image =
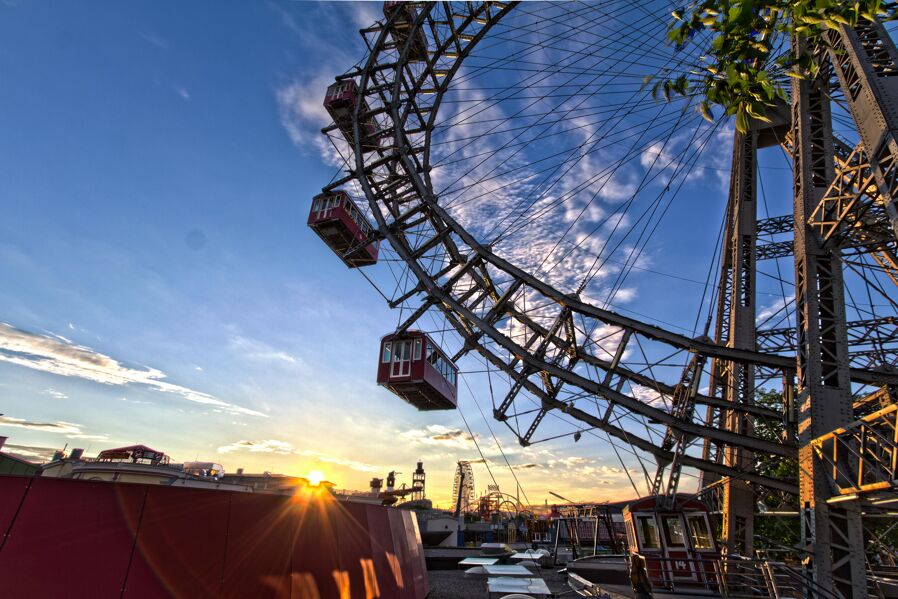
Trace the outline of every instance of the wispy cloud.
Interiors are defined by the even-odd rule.
[[[109,439],[108,435],[102,434],[88,434],[83,431],[80,424],[63,421],[57,421],[53,422],[45,421],[31,421],[23,419],[6,416],[0,416],[0,427],[4,427],[19,428],[36,431],[63,434],[72,439],[105,440]]]
[[[519,470],[523,470],[535,468],[539,468],[540,466],[539,464],[533,463],[526,463],[524,464],[512,465],[512,469]]]
[[[51,388],[48,389],[46,389],[44,393],[56,399],[67,399],[68,397],[66,394]]]
[[[275,94],[280,122],[293,144],[303,151],[318,153],[327,164],[334,166],[344,165],[342,158],[328,140],[322,135],[320,130],[332,121],[322,103],[327,87],[334,82],[334,76],[341,71],[334,66],[319,73],[291,81],[278,89]],[[349,156],[349,146],[342,139],[338,132],[332,136],[344,156]]]
[[[49,422],[33,421],[5,416],[0,416],[0,426],[29,429],[38,431],[65,434],[82,434],[80,425],[63,421]]]
[[[343,156],[350,156],[349,146],[339,132],[332,133],[329,139],[321,134],[321,129],[331,123],[331,119],[322,104],[327,87],[333,83],[335,76],[342,73],[358,59],[359,53],[363,52],[362,38],[350,33],[342,38],[343,44],[334,45],[331,30],[345,30],[349,19],[355,20],[358,27],[368,27],[378,15],[363,3],[330,3],[318,3],[315,26],[310,26],[307,19],[299,19],[287,10],[272,3],[272,8],[280,15],[283,25],[298,36],[299,50],[310,56],[310,62],[314,67],[304,69],[300,75],[292,76],[275,90],[275,98],[281,124],[294,145],[304,152],[318,154],[326,164],[339,168],[344,166]],[[320,53],[324,47],[328,51],[324,54]]]
[[[183,87],[176,87],[175,90],[178,95],[183,99],[185,100],[189,100],[191,99],[191,95],[187,89]]]
[[[61,339],[57,336],[45,335],[24,331],[5,323],[0,323],[0,361],[62,376],[75,377],[108,385],[123,386],[131,384],[144,385],[162,392],[177,395],[189,401],[215,408],[230,413],[266,417],[264,413],[228,403],[209,394],[165,381],[166,374],[154,368],[139,369],[127,367],[110,357],[86,347]]]
[[[269,439],[267,440],[242,440],[218,447],[218,453],[224,454],[237,452],[264,453],[271,453],[285,455],[293,454],[295,450],[291,443],[284,441]]]
[[[330,455],[312,450],[298,449],[290,442],[274,439],[265,439],[263,440],[241,440],[222,446],[218,447],[218,453],[225,454],[242,452],[255,453],[265,453],[279,455],[292,455],[308,457],[323,462],[346,467],[359,472],[381,472],[382,467],[355,460]]]
[[[56,451],[56,448],[10,444],[6,443],[2,448],[4,452],[26,460],[42,463],[51,460]]]
[[[791,313],[790,307],[794,302],[795,298],[795,294],[789,294],[784,297],[776,299],[768,305],[762,308],[758,313],[756,317],[756,324],[760,325],[766,324],[770,321],[774,321],[777,325],[783,323]]]
[[[474,437],[465,431],[455,428],[451,428],[440,425],[429,425],[425,428],[408,430],[400,434],[402,437],[411,443],[423,445],[436,445],[453,448],[471,450],[476,450],[475,441]]]
[[[139,34],[142,39],[148,43],[161,49],[166,50],[170,47],[168,41],[161,37],[152,33],[146,32],[142,32]]]
[[[238,352],[244,357],[249,359],[261,361],[276,362],[292,365],[305,365],[301,359],[282,350],[277,349],[270,345],[261,341],[240,336],[235,336],[230,339],[229,344],[232,349]]]

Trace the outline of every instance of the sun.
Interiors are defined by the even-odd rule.
[[[310,484],[314,486],[318,486],[321,482],[325,480],[325,476],[322,472],[317,470],[314,470],[309,473],[308,478]]]

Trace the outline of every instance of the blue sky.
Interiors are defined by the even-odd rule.
[[[167,452],[176,460],[219,460],[231,471],[238,467],[301,474],[319,468],[341,487],[364,488],[370,478],[396,468],[407,481],[417,459],[424,459],[433,499],[447,500],[455,460],[479,457],[457,412],[419,414],[374,383],[378,340],[397,320],[374,290],[339,261],[305,226],[310,199],[333,175],[317,131],[325,85],[363,55],[358,29],[378,17],[379,3],[100,2],[89,4],[3,0],[0,4],[0,72],[4,86],[0,95],[0,314],[0,432],[21,455],[36,457],[65,445],[90,447],[89,452],[139,442]],[[508,490],[515,488],[487,427],[495,429],[531,500],[542,501],[549,489],[582,499],[633,493],[613,454],[600,438],[586,437],[575,447],[567,439],[522,450],[498,423],[482,419],[464,385],[460,398],[474,433],[493,462],[496,479]],[[694,191],[682,200],[660,230],[646,267],[702,281],[705,277],[724,206],[720,171],[708,171],[704,195]],[[640,292],[626,308],[662,321],[692,324],[702,286],[637,271],[633,284]],[[471,378],[473,392],[483,401],[483,380]],[[729,147],[713,157],[728,168]],[[490,475],[478,464],[478,489]],[[721,199],[708,205],[708,192]]]

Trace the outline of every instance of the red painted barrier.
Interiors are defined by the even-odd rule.
[[[228,526],[224,579],[220,596],[224,598],[271,597],[289,597],[290,578],[295,522],[290,509],[290,497],[278,495],[231,493],[231,510]]]
[[[0,477],[0,548],[1,550],[11,525],[18,511],[25,493],[33,479],[29,478],[15,477]]]
[[[408,597],[401,594],[404,583],[399,559],[393,538],[393,532],[390,524],[389,511],[373,505],[365,505],[370,540],[375,569],[381,592],[384,597]]]
[[[0,546],[0,597],[19,599],[120,597],[125,599],[267,597],[282,599],[423,599],[427,593],[426,573],[413,513],[378,506],[340,502],[326,493],[294,497],[213,490],[87,481],[0,476],[0,533],[8,533]]]
[[[405,545],[409,553],[408,563],[409,570],[412,576],[412,583],[415,590],[414,597],[423,597],[427,595],[428,591],[428,583],[426,573],[426,565],[422,545],[418,542],[416,543],[410,543]],[[415,539],[420,540],[420,534],[416,516],[411,512],[407,510],[397,510],[401,513],[404,524],[405,539]]]
[[[70,599],[90,599],[120,596],[131,558],[136,526],[148,487],[144,486],[35,478],[32,483],[14,520],[0,554],[0,578],[5,596],[17,599],[63,597]]]
[[[231,493],[212,494],[202,490],[153,486],[148,489],[133,560],[126,582],[124,599],[139,599],[170,596],[175,597],[207,598],[218,597],[225,565],[225,549]]]

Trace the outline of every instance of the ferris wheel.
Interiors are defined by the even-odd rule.
[[[684,474],[725,488],[724,530],[748,549],[753,535],[735,515],[753,511],[759,489],[787,496],[834,496],[867,483],[820,482],[837,459],[828,448],[850,439],[825,435],[894,401],[898,384],[898,263],[893,223],[898,186],[898,144],[873,130],[898,120],[884,105],[875,75],[898,70],[893,43],[881,25],[833,31],[833,53],[818,55],[826,81],[794,83],[791,102],[744,134],[733,132],[722,118],[709,124],[695,109],[695,98],[653,99],[644,78],[687,72],[702,60],[700,45],[678,50],[664,41],[671,5],[661,0],[633,4],[616,0],[591,3],[384,3],[384,18],[361,32],[369,52],[361,65],[337,77],[324,102],[335,123],[324,129],[345,166],[316,199],[310,223],[348,266],[361,269],[400,317],[380,347],[378,381],[420,409],[454,409],[466,372],[486,376],[494,414],[525,446],[564,434],[597,436],[613,446],[634,486],[673,499]],[[646,260],[661,230],[672,236],[679,229],[707,232],[706,279],[653,269]],[[654,276],[651,291],[676,301],[677,289],[692,286],[700,306],[692,314],[650,318],[627,307],[640,277]],[[696,214],[677,213],[687,191],[721,174],[729,181]],[[758,455],[799,460],[811,488],[755,466]],[[778,153],[788,168],[759,163],[761,151]],[[760,405],[753,399],[761,390],[775,394],[779,401]],[[828,525],[830,508],[821,505],[813,517]],[[858,119],[879,106],[881,119]]]
[[[465,514],[471,512],[475,507],[475,487],[473,469],[469,461],[458,461],[453,482],[452,499],[456,504],[457,511],[461,514]]]

